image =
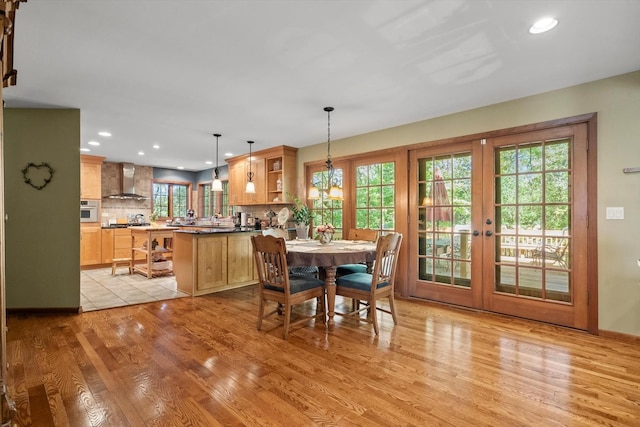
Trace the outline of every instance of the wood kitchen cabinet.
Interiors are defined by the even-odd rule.
[[[253,249],[251,241],[251,235],[247,234],[234,234],[228,236],[227,250],[228,276],[228,284],[246,283],[254,278],[254,262]]]
[[[80,246],[80,265],[84,266],[100,264],[102,259],[101,255],[102,253],[102,239],[101,227],[99,226],[82,225],[81,228],[80,239],[81,237]]]
[[[273,150],[266,150],[265,155],[266,176],[267,188],[266,202],[269,204],[290,204],[287,193],[295,194],[297,162],[297,148],[285,146],[280,146]]]
[[[266,204],[291,203],[287,198],[287,192],[295,194],[295,188],[297,164],[297,148],[285,146],[276,147],[252,153],[253,159],[251,163],[251,169],[254,174],[253,180],[256,187],[256,194],[245,194],[246,183],[248,179],[247,174],[249,170],[248,155],[237,156],[226,160],[229,168],[229,205],[255,205]]]
[[[112,263],[113,257],[114,259],[113,252],[113,243],[114,243],[113,239],[114,229],[101,229],[101,263],[104,264]]]
[[[80,169],[81,199],[93,199],[100,200],[102,197],[101,176],[102,164],[105,158],[105,157],[85,155],[81,155]]]
[[[265,204],[266,198],[265,167],[265,158],[257,158],[251,161],[251,170],[253,174],[253,180],[256,190],[256,194],[249,194],[245,192],[249,170],[248,155],[245,159],[229,163],[229,203],[232,205],[246,205]]]
[[[102,264],[111,264],[114,258],[130,258],[132,251],[132,247],[131,230],[124,228],[114,228],[112,229],[102,229],[102,242],[101,246],[102,250]],[[145,259],[144,254],[136,254],[136,259],[140,260]],[[142,242],[139,242],[139,246],[142,246]]]
[[[194,296],[217,292],[257,283],[257,277],[255,273],[251,236],[256,234],[255,232],[229,233],[210,233],[176,232],[174,238],[173,266],[177,284],[179,290]]]

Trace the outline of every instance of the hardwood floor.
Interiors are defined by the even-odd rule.
[[[257,332],[257,296],[253,287],[199,297],[179,299],[71,315],[9,315],[8,320],[8,389],[19,411],[14,426],[222,426],[260,425],[283,426],[332,425],[390,426],[395,425],[436,426],[640,426],[640,345],[553,326],[422,302],[396,300],[400,325],[394,326],[390,315],[380,314],[380,335],[376,338],[370,325],[337,316],[335,330],[327,334],[322,323],[295,328],[285,342],[280,328]],[[336,301],[350,306],[350,300]],[[313,303],[304,310],[315,310]]]

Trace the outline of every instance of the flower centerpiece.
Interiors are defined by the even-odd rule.
[[[320,225],[316,227],[316,231],[318,236],[318,240],[319,240],[321,244],[326,244],[330,243],[332,239],[335,232],[335,228],[332,224],[326,223]]]

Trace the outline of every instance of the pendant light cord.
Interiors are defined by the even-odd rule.
[[[214,171],[215,173],[215,179],[219,179],[219,167],[218,169],[219,161],[218,155],[219,149],[219,145],[218,138],[223,135],[217,133],[212,135],[215,137],[216,137],[216,163]]]
[[[324,109],[327,113],[328,126],[327,137],[328,143],[328,147],[327,151],[328,151],[326,164],[328,172],[328,183],[330,187],[332,185],[333,175],[333,168],[330,151],[331,138],[330,129],[330,113],[335,109],[332,107],[325,107]]]

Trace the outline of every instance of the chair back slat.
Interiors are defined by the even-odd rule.
[[[377,284],[384,283],[389,283],[393,289],[394,284],[399,251],[402,240],[402,234],[398,233],[390,233],[378,239],[376,251],[376,259],[372,276],[372,281],[371,292],[375,293],[378,288]]]
[[[361,229],[355,228],[357,229],[350,229],[348,235],[348,240],[359,240],[375,242],[378,237],[378,230],[368,229]]]
[[[259,235],[252,237],[252,241],[257,268],[260,288],[267,286],[283,289],[284,293],[288,294],[290,290],[287,271],[286,250],[286,246],[284,238],[271,236],[272,235],[264,236]]]

